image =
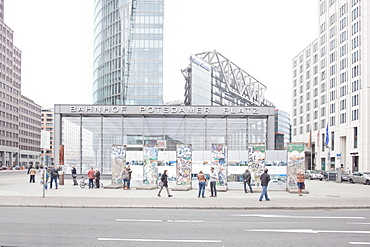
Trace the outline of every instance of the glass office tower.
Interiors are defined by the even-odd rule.
[[[153,1],[145,0],[95,0],[94,61],[94,66],[93,98],[94,104],[109,105],[163,105],[163,30],[164,8],[164,0]]]

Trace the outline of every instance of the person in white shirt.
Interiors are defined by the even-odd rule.
[[[216,183],[218,175],[217,174],[215,171],[214,167],[211,167],[210,179],[210,183],[211,195],[210,197],[217,197]]]

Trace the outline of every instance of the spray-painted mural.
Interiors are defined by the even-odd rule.
[[[177,151],[176,156],[177,173],[176,184],[179,185],[191,185],[191,180],[192,152],[192,148],[191,144],[188,145],[185,144],[181,145],[177,145],[176,148]]]
[[[212,144],[211,163],[211,164],[215,169],[216,172],[218,172],[218,178],[217,185],[220,186],[227,186],[227,162],[228,149],[227,144]]]
[[[253,144],[249,146],[249,151],[248,155],[249,157],[248,167],[252,177],[251,181],[251,185],[252,184],[256,186],[260,186],[260,175],[262,174],[265,167],[266,149],[265,145],[261,144]]]
[[[122,182],[121,176],[123,171],[126,164],[126,146],[124,145],[113,145],[112,148],[112,184],[121,184]]]
[[[287,147],[288,155],[288,160],[287,177],[288,181],[287,185],[288,189],[297,189],[297,175],[298,171],[302,171],[304,174],[305,168],[305,156],[304,143],[289,143]]]
[[[143,156],[144,160],[143,169],[143,184],[146,185],[157,185],[158,177],[158,149],[157,145],[144,145],[143,150]]]

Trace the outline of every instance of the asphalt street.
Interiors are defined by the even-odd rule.
[[[70,246],[194,246],[253,246],[340,246],[357,246],[370,245],[370,209],[356,210],[233,210],[180,209],[104,208],[53,208],[31,207],[6,207],[1,209],[0,220],[2,227],[0,234],[0,246],[25,246],[29,247]]]

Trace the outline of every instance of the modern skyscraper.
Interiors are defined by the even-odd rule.
[[[331,169],[343,167],[343,169],[352,171],[370,171],[370,122],[369,99],[370,76],[367,69],[370,57],[368,52],[369,46],[368,38],[370,23],[370,2],[357,0],[333,0],[327,1],[319,0],[319,32],[318,37],[293,59],[293,107],[292,111],[293,115],[292,131],[293,141],[306,142],[311,139],[313,144],[310,150],[317,169]],[[312,130],[312,137],[308,136]]]
[[[163,104],[163,32],[164,10],[164,0],[95,0],[94,61],[93,69],[94,67],[93,98],[94,104],[111,105],[159,105]]]

